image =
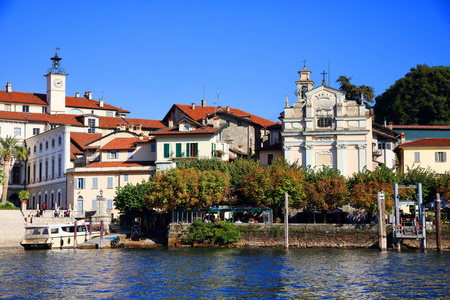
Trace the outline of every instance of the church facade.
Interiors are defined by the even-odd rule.
[[[363,170],[366,166],[367,170],[373,170],[372,155],[372,120],[370,112],[366,107],[355,100],[347,100],[344,92],[325,85],[325,78],[320,86],[314,88],[314,83],[310,78],[311,72],[304,67],[299,73],[300,77],[296,82],[297,88],[297,100],[291,107],[287,97],[285,108],[281,115],[283,144],[283,155],[289,163],[297,163],[305,167],[320,168],[325,166],[340,170],[342,175],[349,176],[353,173]]]

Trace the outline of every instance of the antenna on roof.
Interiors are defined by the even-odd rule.
[[[103,90],[102,88],[101,91],[101,98],[104,99]]]
[[[213,103],[216,104],[215,112],[217,112],[217,107],[219,106],[220,102],[220,97],[221,99],[220,92],[221,91],[217,91],[217,97],[216,95],[217,101]]]
[[[328,86],[330,86],[330,60],[328,60]]]
[[[201,99],[205,99],[205,83],[203,79],[203,98]]]

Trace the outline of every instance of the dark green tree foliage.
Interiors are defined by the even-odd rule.
[[[184,159],[180,160],[177,166],[178,169],[185,169],[194,168],[202,171],[209,170],[215,170],[223,172],[227,172],[227,162],[224,161],[218,158],[214,158],[208,159],[200,158],[202,159]]]
[[[383,93],[376,97],[376,103],[374,107],[376,120],[380,125],[384,120],[401,125],[450,125],[450,66],[438,66],[430,67],[426,65],[417,65],[417,67],[412,69],[402,78],[398,80],[388,89]]]
[[[418,183],[422,183],[422,196],[425,202],[429,202],[434,200],[434,198],[436,191],[436,187],[438,186],[437,179],[437,175],[434,171],[429,168],[417,167],[411,167],[407,166],[406,172],[400,174],[400,184],[405,185],[415,185]]]
[[[123,213],[127,213],[132,212],[136,213],[145,211],[147,208],[147,202],[145,196],[151,186],[154,180],[150,179],[147,183],[144,179],[142,182],[135,185],[129,183],[122,187],[117,187],[117,193],[114,201],[116,209]]]
[[[207,223],[202,222],[198,221],[194,221],[194,223],[190,226],[188,236],[188,242],[191,244],[198,243],[202,243],[209,240],[212,245],[228,245],[236,242],[240,240],[241,236],[239,229],[235,226],[229,222]]]
[[[361,103],[373,103],[374,91],[372,87],[363,85],[359,86],[356,86],[350,83],[350,81],[353,78],[340,75],[336,82],[340,84],[339,89],[346,94],[346,99],[353,100],[357,100]]]

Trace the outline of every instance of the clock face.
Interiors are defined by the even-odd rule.
[[[63,86],[63,81],[60,79],[58,78],[54,80],[53,83],[55,87],[59,88]]]

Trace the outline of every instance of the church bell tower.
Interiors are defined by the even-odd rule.
[[[296,93],[297,97],[297,101],[300,102],[305,101],[304,99],[306,98],[305,93],[313,89],[314,83],[315,82],[310,79],[311,71],[307,70],[306,67],[306,60],[304,60],[304,66],[303,70],[297,71],[300,76],[300,78],[295,82],[297,86],[297,90]]]
[[[47,77],[47,102],[49,106],[48,113],[53,114],[65,114],[65,103],[66,77],[67,75],[61,67],[60,62],[62,58],[58,57],[57,53],[55,53],[55,56],[51,58],[52,62],[52,67],[48,69],[46,77]]]

